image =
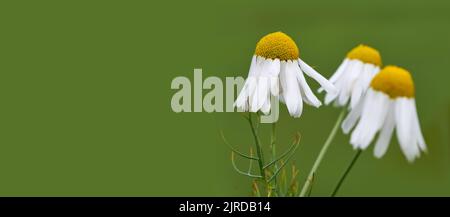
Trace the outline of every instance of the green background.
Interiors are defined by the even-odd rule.
[[[450,196],[450,150],[449,146],[450,94],[449,87],[450,17],[448,1],[394,1],[390,0],[374,1],[343,0],[339,1],[23,1],[0,2],[0,196],[250,196],[250,180],[237,174],[231,167],[229,151],[218,134],[222,129],[230,141],[244,152],[253,143],[248,125],[239,113],[173,113],[169,104],[175,91],[170,88],[171,80],[177,76],[186,76],[193,80],[193,68],[203,68],[203,76],[246,76],[256,42],[266,33],[282,31],[292,36],[299,46],[302,58],[327,77],[331,75],[349,50],[360,43],[366,43],[380,50],[384,63],[400,65],[410,70],[414,76],[419,117],[429,151],[413,164],[407,163],[394,138],[385,157],[380,160],[373,157],[372,147],[365,151],[340,191],[340,195],[355,196]],[[316,109],[306,105],[301,119],[292,119],[283,104],[278,126],[279,150],[286,148],[296,130],[302,133],[302,147],[292,161],[300,168],[300,181],[304,179],[340,110],[327,106]],[[339,133],[319,170],[312,196],[326,196],[330,194],[339,176],[353,155],[348,136]],[[309,78],[308,83],[316,90],[318,84]],[[269,133],[269,126],[262,126],[263,133]],[[268,141],[264,136],[265,148]]]

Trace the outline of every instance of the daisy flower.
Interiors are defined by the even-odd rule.
[[[270,110],[270,99],[271,95],[277,97],[285,103],[291,116],[296,117],[300,117],[303,109],[303,101],[312,106],[318,107],[322,104],[313,93],[306,81],[304,73],[318,82],[325,91],[330,92],[336,91],[334,87],[330,82],[299,58],[299,50],[295,42],[287,35],[281,32],[276,32],[267,35],[260,39],[256,46],[255,53],[252,59],[248,77],[234,105],[244,111],[256,112],[261,111],[267,114]]]
[[[350,108],[354,108],[365,93],[374,75],[379,72],[382,63],[380,53],[374,48],[364,45],[359,45],[351,50],[331,78],[330,81],[336,86],[337,92],[333,93],[328,93],[325,98],[325,104],[330,104],[333,100],[335,105],[341,107],[347,105],[350,98]]]
[[[378,158],[382,157],[386,152],[395,127],[397,137],[401,148],[408,161],[412,162],[415,158],[419,157],[421,151],[426,151],[426,145],[420,127],[415,104],[415,90],[413,81],[409,72],[402,68],[394,66],[386,66],[372,80],[365,96],[349,114],[344,121],[342,125],[343,132],[347,133],[358,123],[351,135],[351,143],[355,149],[366,149],[372,141],[378,131],[380,132],[374,148],[374,155]]]

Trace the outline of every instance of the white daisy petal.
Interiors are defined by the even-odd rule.
[[[325,104],[327,104],[327,105],[333,101],[334,99],[335,101],[335,105],[338,106],[345,106],[339,103],[338,100],[335,100],[339,96],[342,92],[343,87],[347,86],[347,83],[348,77],[354,66],[356,62],[355,60],[347,60],[347,63],[345,68],[340,77],[339,75],[339,79],[337,79],[332,83],[334,84],[337,91],[336,92],[328,93],[326,94],[325,99]]]
[[[270,86],[269,82],[270,82],[269,78],[264,76],[260,76],[257,80],[258,80],[257,89],[256,88],[257,94],[256,93],[257,96],[256,101],[257,99],[256,107],[253,107],[254,110],[257,111],[265,104],[268,99],[270,91]]]
[[[335,72],[330,78],[329,81],[332,83],[336,82],[341,76],[343,73],[347,68],[350,64],[351,62],[352,61],[346,58],[343,61]],[[318,90],[319,94],[320,93],[324,90],[321,86]]]
[[[355,137],[352,133],[351,143],[357,147],[362,149],[366,149],[373,139],[376,133],[382,126],[384,122],[387,112],[389,108],[389,97],[383,93],[375,91],[369,89],[368,94],[372,94],[372,101],[369,97],[363,108],[362,112],[361,119],[355,130],[360,132]]]
[[[354,87],[351,93],[350,102],[350,108],[354,108],[360,99],[363,93],[363,88],[360,83],[356,83],[355,82]]]
[[[350,60],[346,58],[341,64],[336,71],[330,78],[329,80],[330,82],[334,82],[338,79],[340,78],[340,77],[346,69],[349,64]]]
[[[367,80],[371,80],[371,73],[373,69],[373,65],[371,64],[364,64],[361,71],[360,70],[359,75],[355,80],[353,84],[353,89],[348,91],[350,91],[351,98],[350,101],[350,108],[351,108],[355,107],[358,102],[367,88],[368,88],[368,84],[366,84]]]
[[[252,77],[258,75],[256,74],[257,72],[257,56],[255,55],[253,55],[251,62],[250,68],[249,70],[248,77]]]
[[[256,76],[257,72],[257,65],[256,60],[257,62],[257,57],[255,54],[252,58],[248,76],[243,87],[238,96],[234,104],[236,107],[244,111],[248,111],[248,104],[250,93],[251,91],[253,94],[254,89],[256,86],[256,84],[249,84],[254,81],[249,81],[251,80]]]
[[[341,80],[342,84],[340,88],[340,93],[338,98],[338,102],[340,106],[345,106],[350,98],[354,84],[357,79],[361,74],[363,67],[364,63],[358,60],[353,60],[352,68],[350,68],[347,72],[347,74],[344,79]]]
[[[315,80],[323,87],[326,92],[335,92],[337,91],[333,84],[330,82],[306,63],[300,59],[298,59],[298,62],[301,69],[307,75]]]
[[[243,111],[247,111],[248,109],[248,84],[247,82],[249,81],[246,81],[236,100],[234,104],[234,106],[242,110]]]
[[[261,109],[268,100],[270,100],[270,92],[272,89],[272,83],[271,85],[272,80],[278,80],[274,78],[278,76],[280,69],[280,61],[278,60],[266,59],[260,58],[258,63],[259,67],[259,74],[257,77],[257,87],[255,95],[257,97],[252,99],[257,101],[252,101],[251,112],[255,112]],[[273,89],[275,90],[275,86]],[[278,84],[273,84],[276,85]]]
[[[367,124],[367,112],[363,112],[363,110],[367,110],[367,108],[371,108],[373,106],[373,102],[375,98],[375,92],[373,91],[368,91],[367,95],[365,96],[365,100],[361,102],[361,107],[359,107],[357,111],[357,109],[352,110],[346,119],[343,123],[343,127],[344,133],[349,132],[349,131],[355,124],[359,117],[359,119],[360,119],[357,125],[353,131],[351,135],[350,142],[355,149],[360,148],[362,142],[361,141],[360,137],[362,133],[363,130],[365,130],[366,126],[362,126],[363,124]]]
[[[300,117],[303,108],[301,95],[299,87],[297,80],[296,69],[295,67],[298,67],[294,62],[290,61],[284,62],[284,60],[281,64],[280,78],[280,82],[282,86],[282,94],[290,115],[294,117]]]
[[[273,62],[269,71],[270,77],[270,91],[274,96],[278,96],[279,92],[280,92],[279,85],[279,80],[278,78],[280,74],[280,60],[278,59],[274,59]]]
[[[398,139],[402,150],[408,161],[410,162],[414,161],[414,159],[420,155],[420,151],[418,147],[415,143],[414,138],[412,135],[414,129],[413,122],[413,117],[412,112],[408,103],[408,98],[403,97],[396,99],[395,108],[396,130]]]
[[[296,74],[299,83],[302,96],[307,104],[317,107],[320,107],[322,103],[320,101],[314,94],[311,89],[307,83],[302,71],[301,70],[300,68],[296,68],[298,69]]]
[[[361,115],[362,109],[364,105],[364,99],[360,101],[355,108],[353,108],[344,120],[341,126],[342,129],[345,134],[348,134],[352,128],[353,128],[360,117]]]
[[[385,154],[387,150],[394,130],[395,124],[395,115],[394,108],[395,104],[394,102],[390,102],[388,114],[387,115],[383,126],[380,133],[374,149],[374,155],[375,157],[380,158]]]
[[[270,111],[271,107],[270,96],[268,100],[266,100],[266,101],[262,107],[261,108],[261,112],[267,115]]]
[[[327,93],[325,97],[325,100],[324,101],[326,105],[327,105],[333,101],[338,96],[339,92],[337,91],[333,93]]]
[[[427,150],[425,141],[423,137],[423,135],[420,128],[420,125],[417,113],[416,104],[414,99],[413,98],[411,103],[410,101],[410,108],[412,111],[413,118],[414,132],[415,130],[414,135],[418,136],[417,137],[417,141],[419,146],[422,151],[426,151]]]

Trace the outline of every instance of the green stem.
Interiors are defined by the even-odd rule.
[[[254,126],[252,121],[251,114],[249,111],[249,121],[253,136],[254,136],[255,144],[258,157],[258,163],[260,171],[260,173],[263,179],[266,180],[264,166],[264,158],[262,150],[260,144],[261,144]]]
[[[308,190],[312,183],[314,176],[328,149],[338,130],[341,123],[342,122],[346,112],[346,108],[344,107],[339,116],[331,132],[323,146],[317,158],[314,163],[312,168],[303,187],[299,196],[303,197],[307,194]]]
[[[271,141],[272,154],[272,160],[275,160],[276,156],[275,141],[276,143],[276,123],[272,123]]]
[[[331,196],[331,197],[335,197],[335,196],[339,190],[342,184],[351,170],[354,165],[358,159],[362,152],[362,151],[363,150],[359,149],[354,156],[351,162],[344,173],[340,179]]]
[[[270,142],[272,151],[272,160],[273,162],[276,158],[276,122],[274,122],[273,124],[272,122],[271,140]],[[280,192],[278,188],[278,181],[276,175],[273,180],[274,180],[274,184],[275,192],[278,194],[276,195],[280,195]],[[272,171],[277,171],[278,169],[277,163],[275,161],[274,166],[274,170]]]

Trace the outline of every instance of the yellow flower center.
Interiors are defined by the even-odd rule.
[[[347,58],[352,59],[357,59],[365,63],[368,63],[373,64],[377,66],[381,66],[382,63],[380,53],[375,49],[371,47],[364,45],[359,45],[351,50],[347,55]]]
[[[255,53],[257,55],[269,59],[291,60],[299,59],[299,50],[292,38],[285,34],[281,32],[274,32],[276,33],[271,33],[267,35],[260,39],[256,46]]]
[[[375,90],[381,91],[385,93],[391,97],[389,98],[404,97],[413,98],[415,94],[415,90],[413,81],[411,76],[409,72],[402,68],[395,66],[387,66],[379,72],[373,79],[371,82],[371,87]]]

